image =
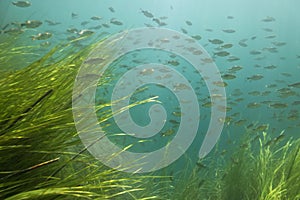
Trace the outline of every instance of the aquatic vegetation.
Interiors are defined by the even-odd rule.
[[[261,200],[300,199],[300,186],[299,182],[300,176],[300,140],[290,140],[281,145],[278,145],[278,138],[282,138],[282,134],[275,138],[269,139],[267,133],[263,132],[262,136],[257,137],[250,139],[241,140],[241,145],[238,145],[233,154],[229,155],[229,159],[224,157],[228,152],[224,150],[220,153],[216,152],[201,163],[208,163],[205,165],[201,164],[197,165],[194,169],[177,187],[171,199],[205,199],[224,200],[257,199]],[[271,144],[269,141],[273,141]]]
[[[23,69],[15,71],[3,67],[0,79],[0,106],[1,110],[0,121],[0,199],[7,199],[110,199],[136,199],[135,193],[144,190],[145,180],[161,179],[161,177],[135,175],[122,173],[106,167],[90,155],[80,141],[74,125],[71,108],[73,83],[79,68],[84,59],[95,44],[86,47],[74,53],[75,46],[71,43],[66,45],[60,45],[50,50],[47,54]],[[148,199],[156,197],[154,193],[148,195],[139,193],[138,199]],[[99,84],[106,84],[109,79],[103,79]],[[54,56],[58,52],[64,52],[59,56]]]

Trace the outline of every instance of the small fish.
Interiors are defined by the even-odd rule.
[[[257,75],[254,75],[246,78],[249,80],[259,80],[263,78],[263,75],[259,74],[255,74]]]
[[[246,122],[248,120],[242,119],[240,120],[239,120],[233,123],[236,124],[234,125],[240,126]]]
[[[234,33],[237,32],[233,29],[223,29],[222,31],[226,33]]]
[[[192,26],[192,22],[187,20],[188,21],[185,21],[187,25]]]
[[[249,52],[251,53],[249,54],[253,55],[257,55],[261,54],[261,51],[253,50]]]
[[[261,93],[258,91],[252,91],[247,93],[250,95],[255,96],[259,96]]]
[[[18,7],[22,7],[23,8],[31,6],[31,3],[28,1],[18,1],[16,2],[12,2],[12,4]]]
[[[295,83],[287,85],[290,87],[300,88],[300,82],[297,82]]]
[[[173,115],[177,117],[181,117],[182,115],[182,113],[180,112],[174,112],[176,111],[172,112],[172,116]]]
[[[230,68],[229,71],[231,72],[235,72],[240,70],[243,69],[241,66],[234,66]]]
[[[24,21],[26,22],[21,24],[22,28],[24,26],[27,28],[36,28],[42,25],[42,22],[38,20],[26,20],[28,21]]]
[[[251,104],[250,102],[247,106],[247,108],[259,108],[261,105],[260,104],[256,102],[252,102]]]
[[[276,37],[276,35],[268,35],[270,36],[265,36],[266,39],[272,39]]]
[[[52,33],[48,32],[43,32],[45,33],[40,33],[34,36],[32,36],[32,40],[45,40],[50,38],[51,36],[52,38]]]
[[[188,33],[186,29],[182,28],[181,27],[181,31],[185,34],[187,34]]]
[[[72,33],[78,33],[80,31],[78,29],[74,28],[71,28],[67,29],[67,32]]]
[[[273,45],[278,46],[278,47],[283,46],[287,44],[286,42],[272,42]]]
[[[161,133],[161,136],[170,136],[174,134],[175,133],[174,129],[169,129]]]
[[[97,20],[101,20],[102,18],[103,17],[96,16],[92,16],[91,19],[92,20],[96,21]]]
[[[226,51],[220,51],[218,52],[214,52],[214,55],[221,57],[225,57],[229,55],[230,55],[230,53]]]
[[[94,31],[89,30],[85,29],[83,31],[82,29],[79,33],[78,31],[78,35],[80,35],[82,37],[86,36],[90,36],[90,35],[94,34]]]
[[[263,28],[262,30],[266,31],[267,32],[273,32],[273,30],[269,28]]]
[[[240,60],[241,59],[235,56],[230,56],[227,60],[227,61],[231,62]]]
[[[145,16],[149,18],[153,18],[155,16],[153,14],[148,11],[144,10],[141,9],[141,11],[144,15]]]
[[[235,75],[231,74],[225,74],[221,76],[223,79],[228,80],[234,79],[237,77]]]
[[[247,47],[248,45],[244,42],[240,41],[238,44],[242,47]]]
[[[261,21],[266,22],[271,22],[275,21],[275,18],[268,16],[267,17],[261,20]]]
[[[111,22],[112,24],[120,26],[124,24],[122,22],[117,20],[113,18],[113,19],[110,20],[110,24]]]
[[[72,11],[71,16],[73,19],[77,17],[79,15],[77,13],[73,13]]]
[[[107,23],[103,23],[102,26],[106,28],[109,28],[110,27]]]
[[[3,33],[6,33],[12,35],[18,35],[23,33],[25,31],[23,29],[19,28],[9,28],[11,29],[4,30]]]
[[[227,16],[227,19],[234,19],[234,17],[232,16]]]
[[[49,20],[45,20],[45,21],[49,26],[53,26],[61,24],[60,22],[56,22]]]
[[[194,38],[196,40],[200,40],[202,37],[199,35],[195,35],[191,37]]]
[[[43,42],[39,45],[42,47],[48,47],[52,44],[48,41],[44,41],[46,42]]]
[[[269,126],[268,124],[264,124],[260,125],[253,130],[255,131],[264,131],[268,130]]]
[[[295,101],[291,104],[294,105],[300,105],[300,101],[298,100],[299,101]]]
[[[277,109],[284,108],[288,107],[288,105],[284,103],[272,103],[274,104],[269,104],[269,107],[276,108]]]
[[[274,65],[270,65],[263,68],[267,69],[273,69],[278,68]]]
[[[226,82],[220,81],[217,81],[213,82],[213,84],[219,87],[226,87],[228,84]]]
[[[113,13],[115,12],[115,9],[112,7],[107,8]]]
[[[85,21],[81,22],[81,25],[84,26],[88,24],[89,23],[91,22],[88,21]]]
[[[174,66],[178,66],[180,63],[178,61],[174,60],[171,60],[166,63],[170,64]]]
[[[208,41],[213,44],[222,44],[225,42],[219,39],[214,39],[210,40],[210,38]]]
[[[228,43],[230,44],[225,44],[220,47],[223,48],[227,49],[233,47],[233,44],[232,44]]]
[[[211,102],[208,102],[204,103],[200,106],[204,107],[209,108],[213,106],[213,103]]]

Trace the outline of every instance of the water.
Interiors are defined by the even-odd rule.
[[[34,53],[40,53],[27,58],[29,63],[57,44],[68,41],[72,37],[78,37],[78,33],[68,33],[67,29],[75,28],[79,31],[86,29],[96,32],[84,44],[88,44],[102,32],[102,38],[110,36],[121,31],[148,26],[165,28],[183,33],[197,39],[197,43],[203,47],[213,59],[221,74],[229,74],[236,77],[227,81],[223,75],[224,81],[229,85],[225,87],[227,106],[226,119],[220,119],[225,121],[221,136],[218,142],[219,152],[230,151],[235,147],[240,139],[244,138],[246,132],[252,139],[266,131],[270,140],[284,133],[284,139],[299,138],[300,117],[299,108],[300,87],[291,85],[299,82],[300,62],[300,28],[297,23],[300,19],[298,12],[299,2],[295,0],[279,1],[262,0],[244,1],[233,0],[169,1],[140,1],[136,0],[128,1],[86,0],[45,1],[31,0],[32,5],[27,8],[20,8],[12,5],[11,1],[0,1],[0,24],[4,31],[15,26],[9,24],[13,22],[23,23],[27,20],[39,20],[43,22],[42,26],[32,29],[25,29],[19,40],[20,44],[38,46],[47,40],[51,45],[41,48]],[[130,52],[111,65],[114,75],[113,84],[97,88],[96,103],[102,104],[110,101],[114,86],[123,74],[140,64],[157,63],[167,65],[186,77],[197,95],[200,112],[200,120],[196,138],[181,158],[171,165],[169,171],[180,170],[188,161],[195,165],[198,160],[198,152],[207,131],[211,116],[210,95],[204,80],[182,56],[160,50],[147,49]],[[113,118],[103,123],[110,125],[103,130],[111,134],[110,139],[118,146],[123,148],[135,142],[137,144],[128,151],[135,152],[152,152],[169,144],[174,138],[179,127],[181,116],[189,113],[180,113],[180,102],[173,93],[165,87],[153,84],[147,84],[145,90],[133,95],[130,99],[131,103],[148,98],[158,96],[157,100],[166,109],[167,119],[163,127],[156,135],[149,138],[147,142],[138,142],[142,139],[131,136],[113,136],[122,132]],[[147,112],[155,102],[136,106],[130,110],[131,117],[136,124],[143,127],[152,122]],[[30,35],[35,35],[46,31],[52,33],[52,37],[46,40],[31,40]],[[214,39],[223,40],[222,44],[212,44]],[[142,11],[150,12],[154,17],[146,17]],[[242,66],[240,70],[234,72],[231,68],[235,66]],[[114,20],[122,21],[122,25],[112,24]],[[92,16],[100,16],[101,20],[91,20]],[[222,51],[227,51],[230,55],[217,55]],[[56,25],[50,25],[45,20],[59,23]],[[262,75],[261,79],[255,81],[255,75]],[[233,44],[228,48],[224,47],[225,44]]]

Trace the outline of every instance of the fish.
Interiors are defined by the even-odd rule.
[[[45,33],[40,33],[34,36],[32,36],[32,40],[44,40],[48,39],[52,37],[52,33],[48,32],[43,32]]]
[[[227,16],[227,19],[234,19],[234,17],[232,16]]]
[[[73,13],[72,11],[71,16],[73,19],[79,16],[78,15],[77,13]]]
[[[247,106],[247,108],[259,108],[261,105],[260,104],[256,102],[252,102],[251,104],[250,102]]]
[[[223,29],[222,31],[226,33],[234,33],[237,32],[233,29]]]
[[[229,57],[228,57],[227,61],[231,62],[240,60],[241,59],[235,56],[231,56]]]
[[[255,74],[257,75],[253,75],[249,77],[246,78],[249,80],[259,80],[263,78],[263,75],[259,74]]]
[[[227,49],[233,47],[233,44],[227,43],[229,44],[225,44],[220,47],[223,48]]]
[[[300,101],[298,100],[299,101],[295,101],[291,104],[294,105],[300,105]]]
[[[226,87],[228,84],[226,82],[220,81],[217,81],[213,82],[213,84],[219,87]]]
[[[113,17],[110,21],[111,24],[112,22],[112,24],[120,26],[124,24],[122,22],[117,20],[114,18]]]
[[[258,91],[252,91],[247,93],[250,95],[255,96],[259,96],[261,93]]]
[[[277,109],[284,108],[288,107],[288,105],[284,103],[272,103],[274,104],[269,104],[269,107],[276,108]]]
[[[219,39],[214,39],[210,40],[210,38],[208,41],[213,44],[222,44],[225,42]]]
[[[208,108],[213,106],[213,103],[211,102],[208,102],[204,103],[200,106]]]
[[[48,47],[52,44],[48,41],[44,41],[46,42],[43,42],[39,45],[42,47]]]
[[[266,31],[267,32],[273,32],[273,30],[269,28],[263,28],[262,30]]]
[[[166,63],[170,64],[174,66],[178,66],[180,63],[178,61],[174,60],[171,60]]]
[[[278,47],[283,46],[287,44],[286,42],[272,42],[273,45],[278,46]]]
[[[221,57],[225,57],[229,55],[230,55],[230,53],[226,51],[220,51],[218,52],[214,52],[214,55]]]
[[[266,39],[272,39],[276,37],[276,35],[268,35],[270,36],[265,36]]]
[[[186,29],[182,28],[181,27],[181,31],[185,34],[187,34],[188,33]]]
[[[228,80],[234,79],[237,77],[235,75],[231,74],[225,74],[221,76],[223,79]]]
[[[78,35],[80,35],[80,37],[89,36],[95,33],[94,32],[94,31],[89,30],[85,29],[80,31],[79,30]]]
[[[66,31],[70,33],[78,33],[80,31],[76,28],[68,28]]]
[[[261,54],[261,51],[255,50],[250,51],[250,54],[253,55],[257,55]]]
[[[97,20],[101,20],[103,18],[99,16],[92,16],[91,19],[92,20],[96,21]]]
[[[174,129],[169,129],[161,133],[161,136],[164,136],[162,137],[166,136],[170,136],[174,134],[175,133]]]
[[[103,23],[102,26],[106,28],[109,28],[110,27],[107,23]]]
[[[115,9],[112,7],[107,8],[113,13],[115,12]]]
[[[240,66],[234,66],[230,68],[229,71],[232,72],[236,72],[244,68]]]
[[[172,115],[176,116],[177,117],[181,117],[183,115],[181,114],[183,113],[179,112],[174,111],[173,113],[172,111]]]
[[[200,40],[202,37],[199,35],[195,35],[191,37],[194,38],[196,40]]]
[[[88,24],[89,23],[91,22],[88,21],[85,21],[81,22],[81,25],[84,26]]]
[[[242,47],[247,47],[248,45],[244,42],[240,41],[238,44]]]
[[[61,24],[60,22],[56,22],[49,20],[45,20],[45,21],[49,26],[53,26]]]
[[[31,6],[31,2],[27,1],[18,1],[16,2],[12,2],[12,4],[18,7],[22,7],[23,8]]]
[[[151,68],[152,69],[146,69],[148,68],[144,69],[139,73],[142,75],[148,75],[153,74],[155,70]]]
[[[16,35],[21,34],[25,31],[23,29],[19,28],[12,28],[8,29],[1,32],[5,33],[12,35]]]
[[[264,131],[268,130],[269,126],[268,124],[263,124],[261,125],[260,125],[254,129],[252,130],[257,131]]]
[[[142,14],[143,13],[145,17],[152,18],[154,17],[154,15],[148,11],[144,10],[141,9]]]
[[[295,82],[297,83],[290,84],[287,86],[295,88],[300,88],[300,82]]]
[[[271,22],[275,21],[275,18],[273,17],[267,16],[267,17],[261,20],[261,21],[266,22]]]
[[[27,28],[36,28],[42,25],[43,23],[41,21],[37,20],[28,20],[26,21],[24,22],[26,23],[22,23],[21,26],[21,27],[25,26]]]
[[[242,119],[240,120],[239,120],[233,123],[236,124],[234,125],[240,126],[246,122],[248,120]]]
[[[270,65],[263,68],[268,69],[274,69],[278,67],[274,65]]]
[[[187,20],[188,21],[185,21],[188,26],[192,26],[192,22]]]

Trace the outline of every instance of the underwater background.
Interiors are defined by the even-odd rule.
[[[1,107],[1,168],[1,197],[9,199],[56,198],[127,199],[300,199],[300,172],[299,138],[300,118],[300,28],[298,24],[300,17],[298,10],[300,2],[294,0],[278,1],[262,0],[245,1],[231,0],[225,1],[217,0],[159,1],[89,0],[15,1],[1,0],[0,5],[0,33]],[[97,116],[108,138],[125,151],[138,152],[152,152],[165,146],[174,139],[182,116],[189,114],[180,112],[180,103],[174,93],[161,85],[149,84],[144,86],[130,97],[130,104],[135,105],[129,108],[132,119],[138,126],[145,126],[151,122],[148,112],[151,106],[158,103],[165,108],[168,118],[159,133],[144,140],[123,133],[111,115],[111,97],[114,87],[123,74],[139,65],[150,63],[160,63],[169,66],[187,78],[197,96],[200,112],[200,121],[196,137],[189,148],[178,160],[166,167],[154,172],[143,174],[128,174],[111,169],[95,159],[82,144],[76,131],[72,116],[72,89],[78,70],[95,46],[112,35],[128,30],[143,27],[158,27],[173,30],[189,36],[205,49],[213,60],[204,62],[214,62],[219,69],[223,82],[215,85],[225,89],[227,106],[218,108],[227,115],[224,119],[220,119],[224,125],[221,136],[213,150],[204,159],[199,159],[198,152],[208,129],[213,104],[204,79],[200,74],[194,71],[193,66],[182,57],[166,51],[153,49],[131,51],[109,65],[110,70],[100,78],[96,93],[95,103],[99,108]],[[186,89],[178,87],[178,91]]]

